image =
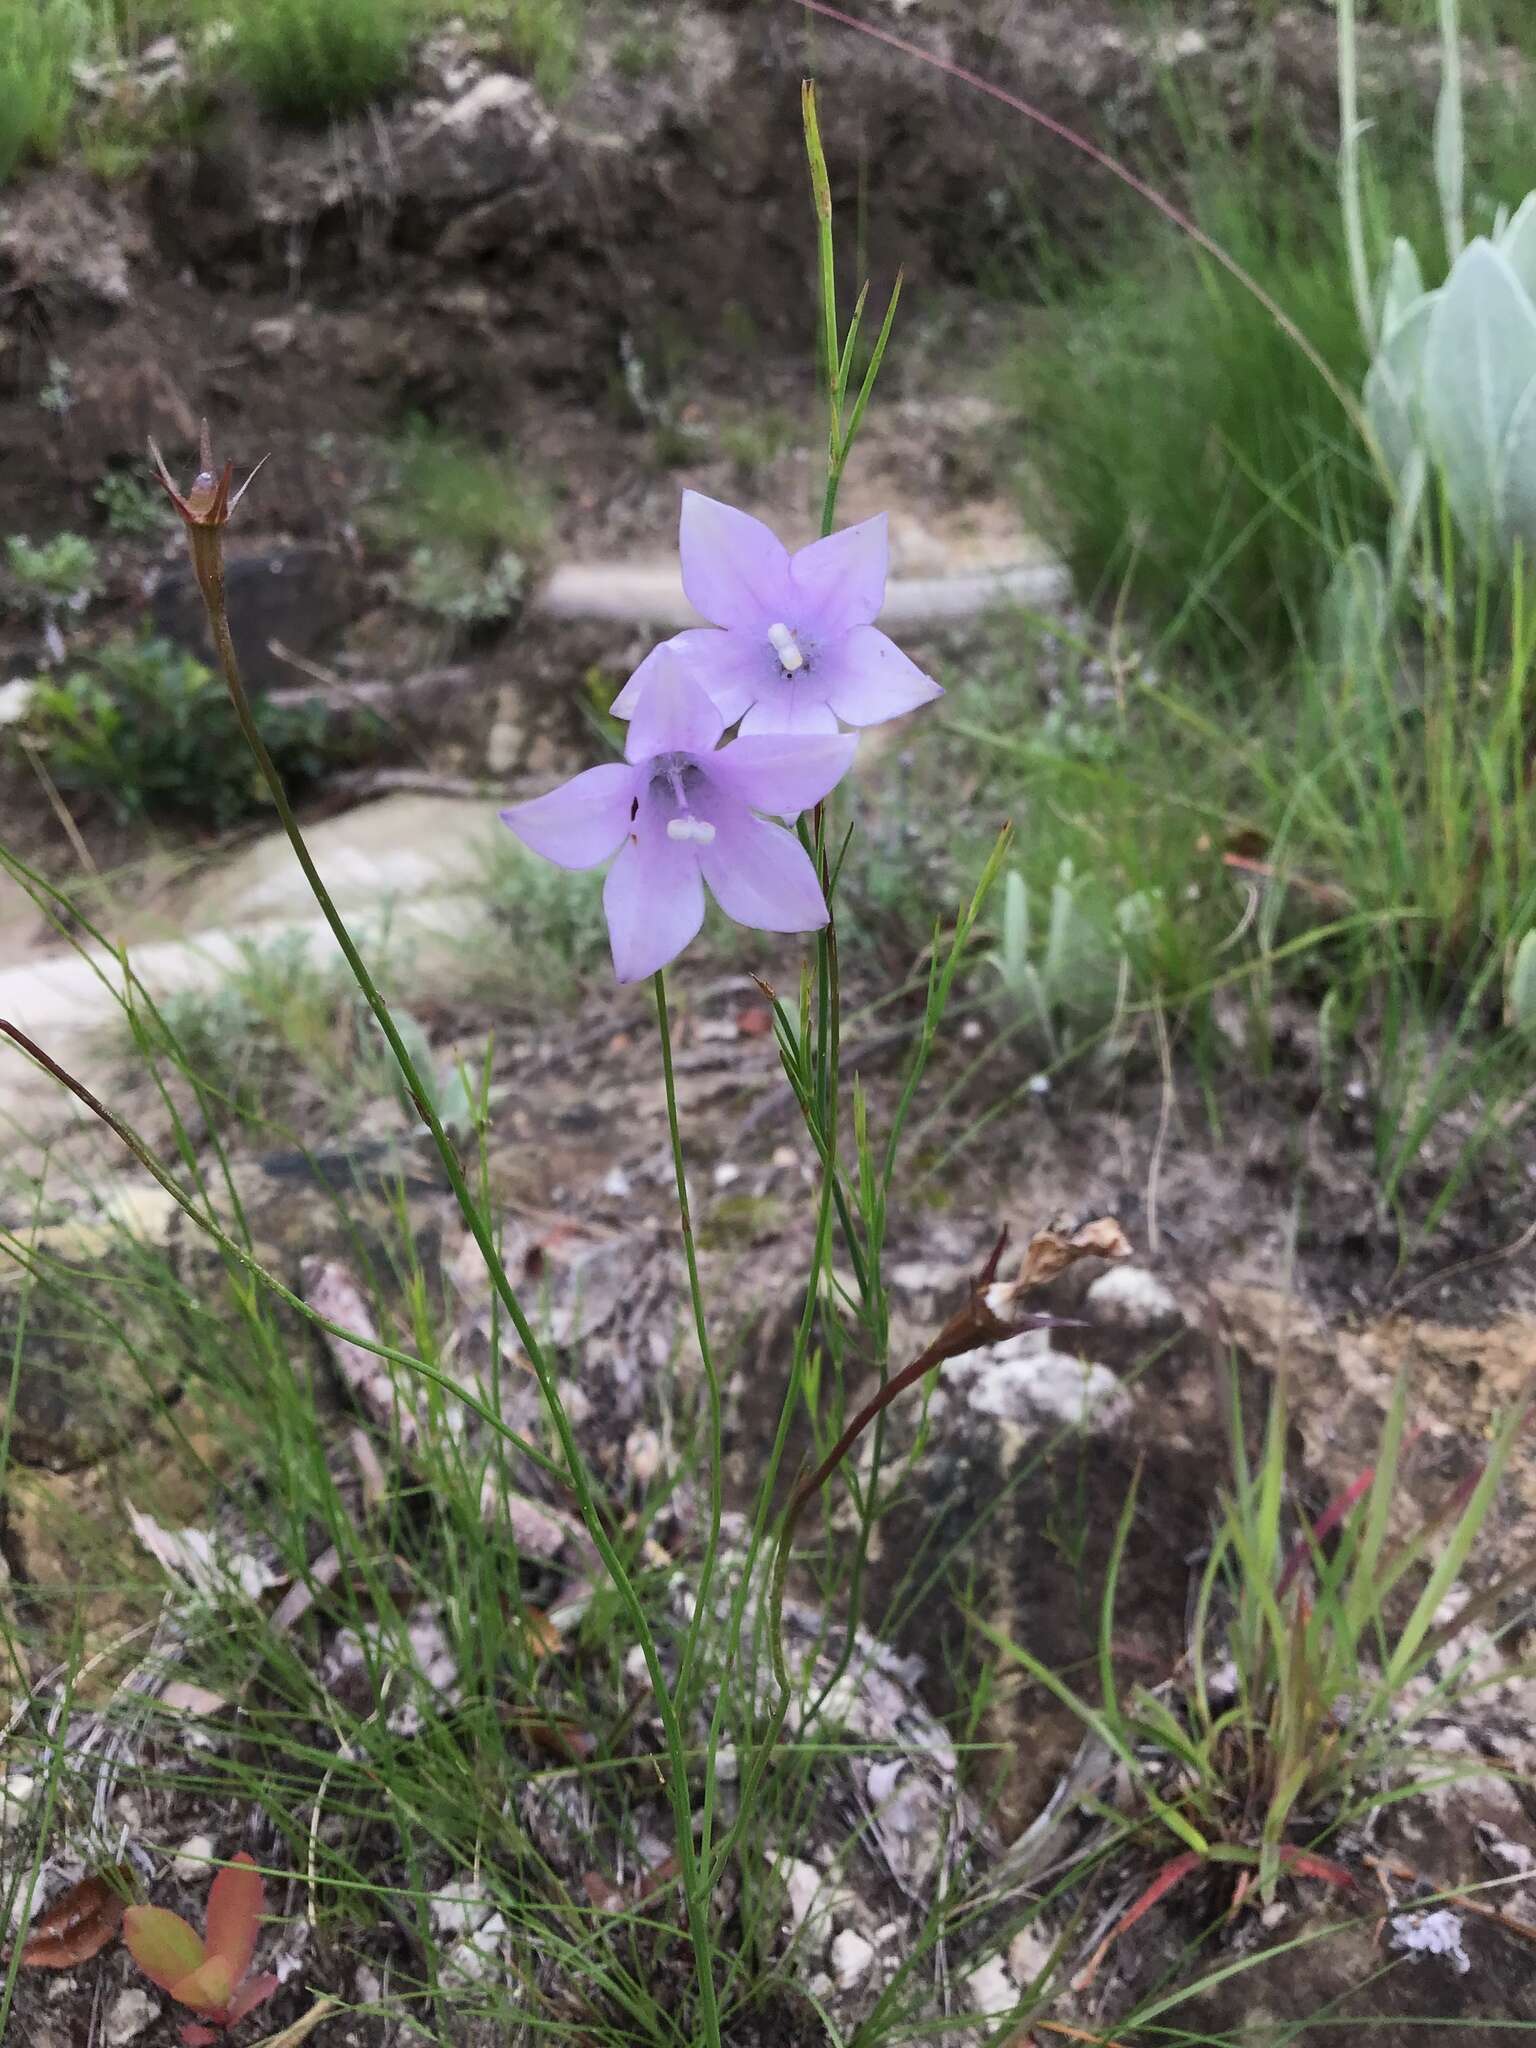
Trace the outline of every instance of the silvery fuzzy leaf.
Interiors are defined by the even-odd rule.
[[[1401,323],[1415,303],[1424,297],[1425,290],[1419,263],[1412,245],[1400,235],[1394,241],[1391,255],[1384,277],[1382,307],[1379,331],[1385,342]]]
[[[1433,142],[1435,175],[1448,254],[1454,264],[1462,255],[1464,240],[1464,134],[1459,43],[1452,24],[1447,24],[1442,53],[1443,79],[1435,111]]]
[[[1496,504],[1499,541],[1504,554],[1512,556],[1517,546],[1527,567],[1536,562],[1536,377],[1532,378],[1517,404],[1502,448]]]
[[[1423,406],[1429,449],[1441,470],[1450,506],[1464,534],[1474,545],[1494,534],[1504,444],[1516,407],[1536,372],[1536,312],[1509,263],[1489,242],[1479,237],[1456,263],[1430,319],[1423,369]]]
[[[1506,258],[1529,296],[1536,302],[1536,192],[1529,193],[1496,239],[1500,251]]]
[[[1508,1015],[1515,1028],[1525,1036],[1536,1039],[1536,928],[1524,934],[1515,954],[1510,977],[1508,1000]]]
[[[1424,359],[1431,320],[1441,293],[1422,294],[1387,328],[1383,344],[1367,376],[1363,394],[1367,418],[1394,479],[1400,482],[1412,453],[1421,446],[1423,435],[1421,393]]]
[[[1375,548],[1362,542],[1352,545],[1338,561],[1324,597],[1320,622],[1322,657],[1329,666],[1345,673],[1356,674],[1370,670],[1376,663],[1386,631],[1389,613],[1387,577]]]
[[[1423,447],[1415,447],[1398,480],[1398,494],[1390,522],[1388,555],[1390,586],[1395,591],[1402,583],[1414,540],[1428,478],[1428,466]]]

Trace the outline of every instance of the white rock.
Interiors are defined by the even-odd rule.
[[[844,1991],[850,1989],[866,1975],[874,1959],[875,1951],[872,1943],[853,1929],[845,1928],[837,1933],[831,1944],[830,1961],[837,1986]]]
[[[492,73],[483,77],[449,107],[443,117],[444,126],[470,132],[489,116],[503,112],[535,97],[534,90],[527,82],[505,73]]]
[[[968,2003],[974,2010],[987,2017],[996,2017],[1012,2010],[1019,2003],[1019,1992],[1001,1957],[993,1956],[967,1974],[964,1980]]]
[[[1011,1339],[976,1356],[981,1364],[970,1367],[967,1403],[972,1410],[1024,1425],[1106,1428],[1120,1419],[1129,1403],[1118,1377],[1106,1367],[1051,1350],[1026,1350],[1023,1339]]]
[[[278,316],[254,321],[251,328],[251,342],[257,353],[270,360],[282,356],[292,345],[297,335],[297,323],[291,318]]]
[[[161,2008],[158,2000],[136,1986],[129,1986],[119,1993],[108,2010],[103,2036],[109,2048],[120,2048],[142,2036],[159,2017]]]
[[[1093,1282],[1086,1294],[1087,1304],[1100,1320],[1135,1330],[1149,1329],[1181,1318],[1177,1300],[1162,1281],[1142,1267],[1127,1264],[1110,1267]]]
[[[659,1436],[654,1429],[641,1427],[632,1431],[625,1442],[625,1461],[630,1475],[641,1487],[649,1485],[661,1466],[661,1446]]]
[[[778,1873],[785,1885],[788,1897],[792,1930],[797,1932],[804,1926],[823,1883],[822,1873],[812,1864],[795,1858],[785,1859],[780,1863],[771,1851],[766,1853],[770,1868],[777,1863]]]
[[[1471,1969],[1471,1959],[1463,1947],[1462,1926],[1455,1914],[1445,1909],[1430,1912],[1399,1914],[1391,1920],[1392,1945],[1415,1956],[1444,1956],[1457,1974],[1465,1974]]]
[[[173,1874],[185,1880],[207,1879],[216,1847],[208,1835],[196,1834],[184,1843],[173,1858],[170,1866]]]
[[[1009,1974],[1019,1986],[1036,1987],[1048,1972],[1054,1947],[1036,1924],[1020,1929],[1009,1945],[1007,1960]]]
[[[22,722],[27,717],[36,695],[36,682],[25,678],[15,678],[0,686],[0,726],[6,726]]]

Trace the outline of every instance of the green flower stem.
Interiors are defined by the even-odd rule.
[[[552,1368],[504,1268],[489,1221],[476,1203],[456,1153],[386,1003],[315,866],[277,770],[258,729],[243,682],[229,626],[225,597],[221,525],[187,523],[194,568],[205,603],[217,655],[240,729],[264,779],[303,874],[358,987],[384,1035],[418,1113],[435,1146],[461,1214],[537,1378],[582,1520],[618,1593],[642,1651],[664,1730],[679,1865],[697,1970],[702,2040],[706,2048],[720,2048],[720,2025],[713,1970],[714,1951],[708,1923],[709,1887],[701,1889],[699,1860],[695,1852],[681,1724],[641,1599],[606,1528]]]
[[[717,1566],[722,1518],[722,1482],[723,1438],[721,1388],[709,1337],[687,1186],[677,1101],[664,973],[658,969],[654,981],[671,1147],[674,1165],[680,1226],[688,1273],[694,1326],[707,1387],[710,1437],[710,1496],[708,1533],[692,1617],[679,1670],[678,1693],[679,1706],[685,1712],[691,1697],[699,1640]]]

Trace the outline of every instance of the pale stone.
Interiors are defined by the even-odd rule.
[[[195,1834],[184,1843],[171,1862],[171,1871],[181,1879],[191,1881],[209,1878],[211,1864],[215,1854],[215,1846],[211,1838],[204,1834]]]
[[[968,1973],[964,1979],[967,2001],[974,2010],[989,2018],[999,2016],[1014,2009],[1019,2001],[1019,1992],[1002,1959],[994,1955]]]
[[[137,2040],[160,2017],[160,2001],[136,1986],[128,1986],[118,1994],[108,2011],[103,2035],[109,2048],[125,2048],[125,2044]]]
[[[868,1972],[874,1958],[874,1947],[866,1938],[854,1930],[845,1928],[834,1937],[830,1951],[830,1960],[837,1987],[846,1991],[861,1981]]]
[[[1112,1266],[1099,1276],[1088,1289],[1086,1299],[1088,1307],[1100,1320],[1134,1330],[1143,1330],[1181,1319],[1178,1303],[1164,1283],[1144,1268],[1131,1264]]]

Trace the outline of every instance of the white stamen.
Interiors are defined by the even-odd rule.
[[[768,628],[768,637],[786,674],[792,674],[805,666],[805,659],[789,627],[782,623],[773,623]]]
[[[716,828],[706,821],[686,813],[669,820],[666,828],[668,838],[674,841],[707,844],[713,842],[716,836]]]

